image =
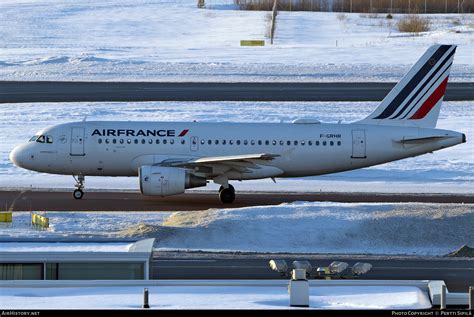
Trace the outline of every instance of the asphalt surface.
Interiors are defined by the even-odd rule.
[[[393,87],[395,83],[253,83],[198,83],[120,82],[56,82],[0,81],[0,103],[43,102],[114,101],[120,102],[131,101],[381,101]],[[448,83],[445,100],[451,101],[466,100],[474,100],[474,83]]]
[[[143,196],[137,192],[86,192],[81,200],[77,200],[72,197],[72,188],[70,192],[32,191],[0,191],[0,208],[11,209],[15,211],[39,210],[44,211],[171,211],[204,210],[211,208],[234,208],[261,205],[274,205],[296,201],[323,201],[346,202],[420,202],[443,203],[474,203],[474,197],[470,195],[446,194],[399,194],[377,193],[265,193],[258,192],[246,193],[237,193],[235,202],[231,204],[223,204],[219,201],[217,193],[190,193],[162,198],[158,197]]]
[[[282,277],[277,273],[270,270],[268,263],[269,259],[285,259],[290,267],[293,260],[309,260],[314,267],[329,265],[333,260],[344,261],[351,266],[357,262],[367,262],[373,265],[372,270],[361,278],[364,279],[420,280],[444,280],[450,292],[467,292],[469,287],[474,285],[474,258],[452,258],[444,257],[434,258],[377,256],[303,255],[263,254],[239,254],[231,253],[227,254],[185,253],[181,255],[170,252],[154,252],[151,264],[151,279],[269,279],[288,278]]]

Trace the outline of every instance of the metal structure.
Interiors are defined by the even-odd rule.
[[[84,243],[77,243],[88,247],[80,252],[68,250],[67,246],[63,250],[55,251],[51,248],[61,246],[62,242],[51,243],[49,248],[47,243],[42,243],[37,247],[38,251],[26,251],[20,249],[16,251],[14,247],[8,251],[0,251],[0,280],[56,280],[73,279],[77,280],[98,279],[149,279],[150,263],[154,239],[145,239],[131,244],[128,250],[120,251],[108,250],[94,251]],[[36,248],[34,243],[26,243],[32,250]],[[114,243],[103,243],[103,246],[112,245]],[[8,242],[2,242],[3,246],[8,246]],[[21,245],[22,241],[14,244]]]

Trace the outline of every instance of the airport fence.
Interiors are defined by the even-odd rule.
[[[278,0],[278,11],[307,11],[346,12],[369,13],[466,13],[474,13],[474,0]],[[273,0],[198,0],[198,4],[203,2],[209,7],[220,5],[234,6],[239,9],[244,10],[259,10],[272,11]]]

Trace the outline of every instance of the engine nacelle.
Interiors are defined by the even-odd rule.
[[[186,169],[172,167],[150,166],[143,166],[139,168],[140,191],[144,195],[158,195],[163,197],[166,196],[184,193],[185,189],[197,187],[206,186],[207,182],[205,178],[198,177],[189,173]]]

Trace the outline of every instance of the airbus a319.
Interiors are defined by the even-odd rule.
[[[75,176],[77,189],[73,193],[74,198],[81,199],[83,195],[85,176],[137,176],[140,189],[143,195],[167,196],[184,193],[185,189],[206,186],[209,181],[220,184],[219,197],[223,203],[232,203],[235,198],[235,189],[229,182],[256,179],[313,176],[352,170],[425,154],[466,142],[466,136],[460,132],[436,129],[437,122],[456,48],[454,45],[436,45],[429,48],[413,67],[389,93],[372,114],[362,120],[348,124],[328,124],[313,120],[297,120],[291,123],[239,123],[173,122],[89,121],[74,122],[47,127],[37,133],[27,142],[16,147],[10,154],[10,159],[15,165],[32,171]]]

